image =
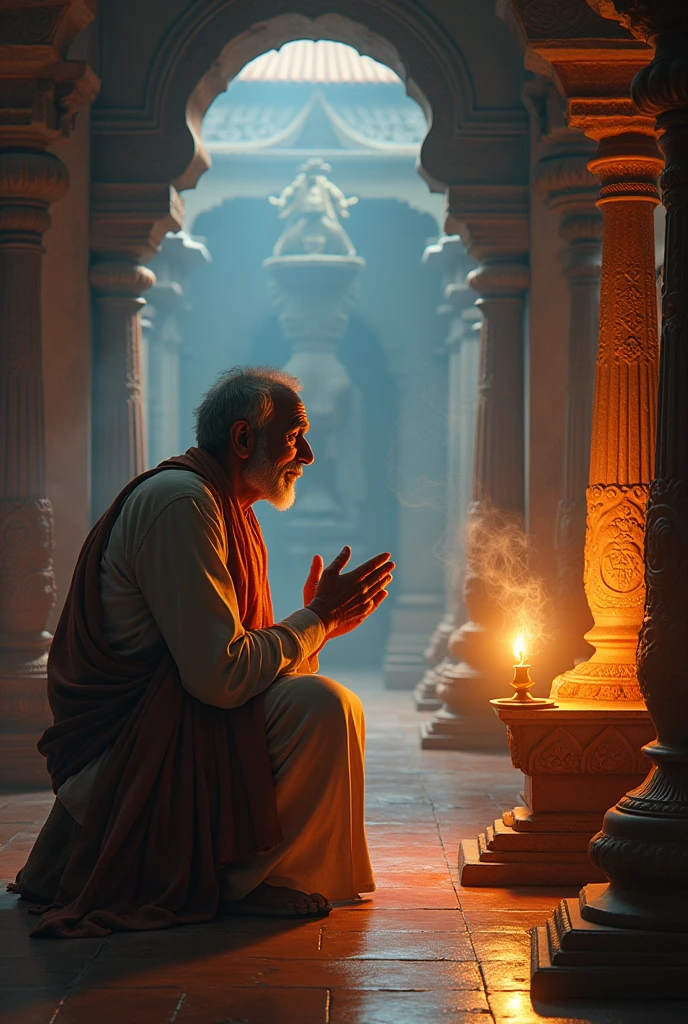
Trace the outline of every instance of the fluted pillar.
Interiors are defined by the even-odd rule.
[[[446,528],[442,554],[445,568],[445,608],[425,652],[428,667],[414,691],[416,710],[432,711],[440,708],[442,702],[437,698],[436,687],[448,658],[447,642],[457,625],[457,613],[461,607],[460,580],[463,573],[463,532],[472,483],[472,453],[475,424],[475,403],[477,396],[477,345],[472,323],[479,317],[474,305],[475,295],[465,282],[469,264],[463,243],[458,236],[445,236],[425,250],[422,262],[441,265],[444,279],[443,301],[436,313],[448,321],[449,327],[445,343],[447,355],[448,395],[447,421],[448,425],[446,503]]]
[[[68,172],[58,157],[46,151],[47,147],[69,134],[76,111],[93,99],[99,82],[84,63],[63,60],[72,39],[94,16],[82,3],[53,3],[50,19],[40,20],[35,7],[14,10],[12,18],[0,19],[0,47],[3,53],[0,86],[0,436],[0,753],[0,781],[3,786],[47,785],[44,763],[35,750],[36,739],[51,719],[46,692],[46,666],[50,635],[45,629],[56,595],[53,567],[52,506],[46,495],[44,397],[42,354],[41,294],[43,238],[51,223],[48,208],[68,190]]]
[[[602,229],[602,215],[595,205],[599,195],[599,183],[587,167],[595,145],[581,135],[567,150],[550,152],[535,166],[532,181],[538,193],[560,218],[559,233],[566,246],[561,253],[563,272],[568,284],[570,299],[566,387],[565,436],[562,494],[557,511],[556,540],[558,568],[556,590],[557,655],[565,665],[588,657],[592,651],[583,638],[590,626],[590,612],[583,585],[586,520],[586,494],[589,472],[592,412],[599,319],[599,299]]]
[[[93,339],[93,381],[92,516],[97,519],[129,480],[147,468],[147,449],[141,375],[141,310],[145,304],[144,295],[156,280],[155,273],[145,264],[157,254],[159,242],[169,230],[180,230],[183,220],[183,205],[172,186],[97,182],[92,187],[91,224],[92,261],[90,279],[94,300]]]
[[[96,332],[94,359],[92,511],[95,518],[101,514],[124,483],[147,468],[145,431],[142,402],[141,371],[141,332],[140,311],[144,304],[143,294],[155,281],[155,274],[148,268],[133,261],[103,259],[95,262],[90,270],[90,282],[93,290]]]
[[[479,296],[476,304],[483,314],[473,473],[473,490],[469,516],[479,518],[488,507],[523,515],[524,497],[524,405],[523,394],[524,368],[524,303],[530,275],[525,261],[502,258],[492,250],[478,267],[471,271],[466,280]],[[438,683],[437,693],[444,706],[421,730],[421,744],[424,749],[457,749],[496,745],[504,743],[504,728],[495,719],[488,702],[492,692],[508,669],[509,653],[497,636],[500,623],[485,580],[480,575],[479,553],[467,549],[463,598],[470,619],[451,635],[448,648],[456,661]]]
[[[684,675],[688,656],[688,587],[688,360],[686,353],[688,319],[688,11],[682,3],[605,4],[605,12],[614,13],[640,37],[656,44],[655,57],[649,67],[635,75],[632,96],[642,112],[655,115],[666,165],[660,182],[667,215],[655,476],[648,501],[645,561],[646,600],[638,648],[638,678],[658,735],[644,750],[653,765],[645,781],[626,795],[605,815],[602,831],[591,840],[590,857],[609,877],[609,884],[587,885],[577,900],[564,900],[547,927],[535,931],[532,990],[536,998],[569,996],[583,988],[593,997],[687,998],[688,988],[688,701]],[[612,955],[608,968],[599,971],[600,957]]]
[[[147,437],[149,461],[152,466],[180,451],[180,355],[184,342],[184,327],[191,310],[186,293],[189,275],[194,269],[210,262],[210,256],[205,245],[183,231],[165,236],[153,266],[156,280],[148,293],[148,316],[150,320],[145,371],[144,403],[147,421]]]
[[[599,335],[587,498],[588,515],[585,548],[585,588],[594,625],[585,637],[594,648],[593,656],[556,679],[551,689],[554,698],[581,700],[641,700],[635,665],[635,652],[644,602],[643,563],[645,508],[653,472],[658,350],[655,287],[653,210],[659,201],[655,184],[662,162],[652,135],[631,132],[603,138],[588,168],[599,176],[602,186],[598,204],[602,211],[604,223]]]

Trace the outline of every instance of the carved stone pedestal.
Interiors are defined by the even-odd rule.
[[[545,925],[535,928],[531,933],[533,974],[531,986],[531,999],[546,1001],[582,998],[640,998],[685,999],[688,992],[688,923],[684,932],[661,933],[643,929],[628,929],[597,925],[584,919],[582,912],[588,903],[607,888],[601,884],[586,885],[577,898],[563,900]]]
[[[641,784],[649,764],[639,748],[652,739],[654,730],[643,704],[628,702],[621,706],[612,702],[591,708],[576,702],[560,702],[556,709],[525,711],[499,709],[499,716],[508,728],[509,748],[514,766],[524,771],[523,805],[503,814],[476,839],[462,841],[459,852],[460,884],[470,886],[551,885],[579,885],[604,879],[604,873],[590,861],[587,849],[607,807],[628,789]]]

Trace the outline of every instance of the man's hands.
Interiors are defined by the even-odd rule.
[[[323,570],[323,558],[315,554],[304,588],[304,605],[317,614],[325,626],[328,639],[347,633],[354,629],[378,607],[387,596],[386,588],[392,580],[392,571],[395,567],[388,553],[381,553],[349,572],[341,573],[351,557],[351,549],[346,545],[330,564]]]

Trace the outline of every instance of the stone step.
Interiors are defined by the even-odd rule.
[[[533,863],[550,863],[554,860],[563,863],[588,863],[587,846],[583,850],[549,849],[533,849],[524,851],[517,848],[513,850],[500,848],[496,849],[490,846],[488,834],[484,833],[478,836],[478,845],[481,861],[487,862],[512,863],[520,863],[526,861]]]
[[[486,833],[490,850],[510,852],[520,851],[527,852],[547,852],[554,851],[586,853],[589,842],[596,830],[581,832],[520,832],[506,825],[502,819],[496,819],[493,825],[487,827]]]
[[[586,921],[581,917],[579,899],[566,899],[561,902],[547,923],[531,930],[531,996],[534,1000],[553,1001],[580,997],[583,992],[588,999],[615,997],[638,998],[685,999],[688,995],[688,933],[666,933],[608,927]]]
[[[604,881],[606,876],[584,855],[551,852],[546,859],[535,858],[526,851],[506,860],[502,854],[499,859],[489,859],[481,853],[479,839],[466,839],[461,842],[459,850],[459,874],[461,885],[468,887],[552,886],[570,885],[579,887],[593,881]],[[580,858],[572,861],[573,856]]]

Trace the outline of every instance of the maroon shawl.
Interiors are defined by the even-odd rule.
[[[114,930],[154,929],[211,919],[219,905],[218,869],[276,845],[282,838],[276,809],[261,695],[236,709],[226,710],[203,704],[182,687],[177,667],[168,651],[161,660],[133,661],[114,653],[103,636],[100,588],[100,558],[123,502],[141,481],[169,468],[192,470],[206,482],[223,512],[229,543],[228,567],[236,589],[242,624],[248,630],[274,624],[267,574],[267,554],[253,510],[243,512],[219,463],[205,452],[194,448],[131,481],[100,519],[84,543],[51,648],[48,666],[48,693],[55,721],[39,742],[55,789],[108,748],[112,750],[95,788],[79,840],[64,873],[54,905],[46,911],[32,934],[71,937],[104,935]]]

